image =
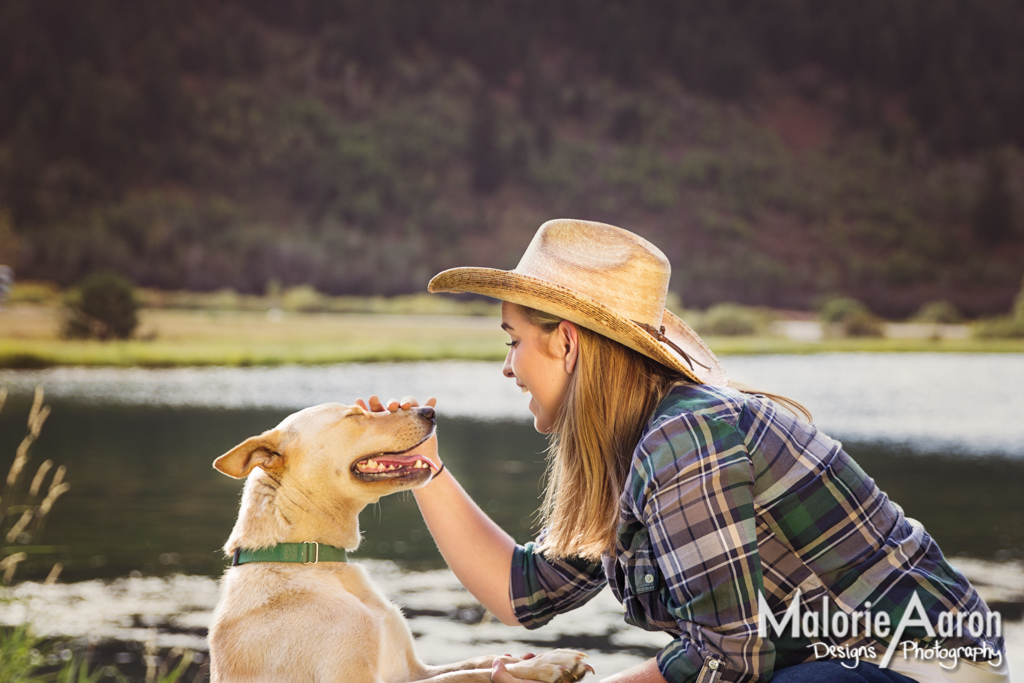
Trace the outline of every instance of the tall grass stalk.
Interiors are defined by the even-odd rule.
[[[28,418],[27,432],[17,448],[14,459],[6,475],[0,501],[0,603],[7,598],[2,587],[12,585],[19,564],[27,559],[30,552],[49,552],[52,548],[33,545],[42,533],[45,521],[57,501],[70,487],[64,480],[66,469],[63,465],[56,468],[51,460],[44,460],[30,476],[31,450],[52,410],[44,402],[43,388],[37,386]],[[89,653],[72,655],[67,641],[41,638],[34,634],[29,622],[9,628],[0,627],[0,683],[95,683],[103,679],[123,680],[120,671],[115,666],[98,667],[90,671]],[[147,646],[146,657],[147,671],[145,683],[180,683],[194,657],[192,652],[175,649],[160,659],[154,643]],[[45,583],[55,583],[60,573],[61,562],[53,564]],[[0,388],[0,411],[4,406],[8,393],[6,388]],[[171,664],[176,658],[179,662],[172,669]]]
[[[28,417],[27,432],[17,448],[14,459],[7,473],[0,501],[0,581],[7,586],[13,582],[18,565],[27,559],[29,553],[35,550],[32,545],[42,533],[46,519],[56,502],[71,487],[64,479],[67,470],[63,465],[53,470],[53,461],[47,460],[43,461],[29,478],[32,446],[39,437],[43,426],[51,411],[50,407],[44,404],[44,393],[42,387],[37,387]],[[47,580],[54,582],[60,571],[60,564],[56,563]],[[0,411],[6,401],[8,391],[4,387],[0,392]]]

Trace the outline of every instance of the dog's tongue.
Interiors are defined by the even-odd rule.
[[[402,455],[385,455],[374,457],[358,463],[358,466],[361,471],[382,471],[401,468],[436,468],[429,459],[422,455],[416,454],[404,454]]]

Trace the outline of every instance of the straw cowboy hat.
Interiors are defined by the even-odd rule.
[[[472,292],[547,312],[606,336],[701,383],[726,386],[727,378],[720,362],[699,336],[684,322],[665,308],[671,269],[666,256],[651,243],[628,231],[606,224],[580,220],[558,219],[543,223],[516,268],[510,271],[475,267],[463,267],[446,270],[435,276],[428,285],[428,292]]]

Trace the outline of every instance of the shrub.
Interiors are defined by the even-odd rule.
[[[228,288],[222,288],[210,294],[208,298],[208,304],[209,308],[219,311],[232,311],[241,309],[241,299],[238,293],[234,289]]]
[[[1021,288],[1016,298],[1012,315],[1018,325],[1024,328],[1024,280],[1023,278]]]
[[[848,316],[866,308],[864,304],[854,299],[847,297],[839,297],[828,300],[824,305],[819,312],[820,319],[825,323],[837,323],[842,322]]]
[[[703,334],[723,336],[747,336],[756,334],[761,322],[760,317],[756,311],[747,307],[732,303],[722,303],[713,306],[707,310],[700,323],[700,332]]]
[[[942,300],[925,303],[912,318],[916,322],[943,324],[956,324],[963,321],[963,317],[957,308],[950,302]]]
[[[87,277],[76,292],[70,295],[65,304],[63,334],[67,338],[127,339],[134,331],[138,323],[138,307],[132,283],[120,275],[109,272],[98,272]]]
[[[1013,338],[1024,338],[1024,322],[1017,320],[1010,316],[1001,316],[976,321],[972,326],[973,335],[978,338],[1000,339]]]
[[[1010,315],[980,320],[974,323],[972,327],[974,336],[981,338],[1024,338],[1024,281],[1022,287],[1016,299]]]
[[[829,326],[829,333],[846,337],[879,337],[884,336],[883,321],[872,313],[862,302],[846,297],[830,299],[822,308],[819,314],[820,319]]]
[[[0,679],[12,683],[31,683],[42,680],[33,675],[39,667],[39,639],[33,635],[27,624],[11,628],[0,630]]]
[[[314,288],[308,285],[300,285],[287,289],[284,293],[282,299],[282,308],[287,311],[307,312],[320,311],[325,310],[328,300]]]
[[[883,322],[866,308],[853,312],[841,321],[840,326],[843,336],[850,337],[880,337],[884,336]]]

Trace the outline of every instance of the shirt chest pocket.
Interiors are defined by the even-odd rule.
[[[668,612],[664,599],[665,585],[654,554],[645,531],[636,534],[629,556],[621,558],[621,570],[625,580],[624,610],[626,622],[651,631],[670,631],[679,627]]]
[[[631,556],[625,560],[623,569],[632,594],[639,595],[656,591],[661,584],[660,575],[647,533],[643,531],[635,535]]]

